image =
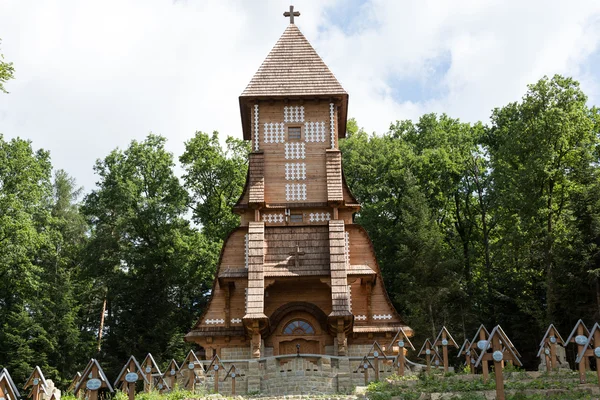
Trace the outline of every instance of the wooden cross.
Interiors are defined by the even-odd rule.
[[[301,256],[305,255],[305,252],[301,252],[299,249],[299,245],[298,247],[297,245],[295,251],[289,253],[289,255],[293,256],[294,258],[294,266],[297,267],[299,266],[299,256]]]
[[[296,11],[294,11],[294,6],[292,5],[290,5],[290,7],[289,11],[284,12],[283,15],[283,16],[291,18],[290,19],[290,24],[294,24],[294,17],[298,17],[300,16],[300,12]]]

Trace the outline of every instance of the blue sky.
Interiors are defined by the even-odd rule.
[[[68,170],[87,191],[94,187],[93,164],[116,147],[125,147],[132,139],[142,140],[150,131],[168,137],[168,148],[177,156],[182,153],[184,144],[197,130],[241,137],[238,97],[288,24],[282,13],[289,8],[289,1],[173,0],[0,0],[0,50],[7,60],[14,62],[17,78],[6,85],[10,95],[0,95],[0,132],[7,138],[18,136],[33,140],[34,147],[50,150],[54,166]],[[384,133],[395,119],[415,119],[427,112],[446,113],[463,121],[487,121],[492,109],[520,99],[529,84],[546,75],[561,74],[577,78],[593,104],[600,104],[600,1],[596,0],[453,0],[320,0],[298,0],[293,4],[302,14],[295,21],[350,95],[349,112],[369,132]]]

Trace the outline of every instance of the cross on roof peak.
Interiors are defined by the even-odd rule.
[[[291,18],[290,19],[290,24],[294,24],[294,17],[298,17],[300,16],[300,12],[296,11],[294,11],[294,6],[292,5],[290,5],[290,7],[289,11],[284,12],[283,15],[283,16]]]

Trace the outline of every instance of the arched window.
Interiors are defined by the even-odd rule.
[[[287,324],[283,331],[284,334],[289,335],[295,335],[314,334],[315,332],[313,327],[308,323],[302,320],[294,320]]]

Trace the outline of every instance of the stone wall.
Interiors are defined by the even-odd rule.
[[[240,360],[252,358],[251,357],[249,345],[248,347],[241,347],[221,348],[221,354],[220,358],[226,360]]]
[[[226,395],[231,395],[231,378],[224,379],[232,364],[236,366],[236,394],[258,393],[270,395],[313,395],[351,392],[354,386],[363,386],[365,382],[365,375],[361,367],[362,363],[362,357],[341,357],[325,355],[304,355],[298,356],[289,355],[285,356],[265,357],[258,359],[239,359],[230,361],[222,359],[223,368],[219,372],[219,393]],[[390,360],[375,360],[370,358],[372,365],[378,366],[380,380],[394,373],[395,369]],[[199,383],[209,390],[214,390],[214,371],[207,371]],[[376,377],[375,371],[370,369],[368,373],[368,382],[374,381]],[[210,361],[202,361],[206,370]]]

